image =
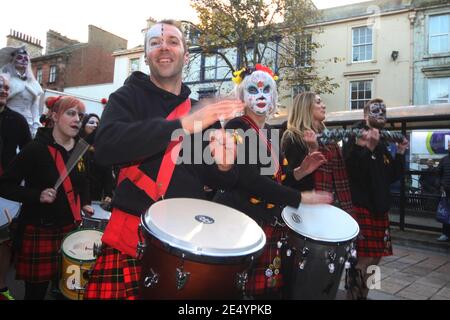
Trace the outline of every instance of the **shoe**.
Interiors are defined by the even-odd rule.
[[[7,290],[3,292],[0,292],[0,300],[15,300],[15,298],[11,295],[9,290]]]
[[[443,234],[439,236],[436,240],[437,241],[443,242],[448,241],[449,241],[449,240],[448,236],[447,236]]]

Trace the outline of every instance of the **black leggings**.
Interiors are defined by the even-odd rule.
[[[25,295],[24,300],[44,300],[47,292],[48,286],[50,282],[33,283],[29,282],[25,282]]]

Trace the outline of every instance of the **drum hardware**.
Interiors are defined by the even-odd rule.
[[[147,246],[144,238],[142,233],[143,231],[143,227],[142,223],[140,223],[138,229],[138,235],[139,239],[137,247],[136,255],[136,259],[141,261]]]
[[[150,288],[154,285],[158,283],[159,279],[159,274],[155,273],[153,269],[151,267],[150,272],[150,276],[145,277],[144,281],[144,285],[146,288]]]
[[[243,296],[245,296],[245,293],[246,285],[248,282],[248,274],[252,268],[254,263],[254,256],[251,256],[250,260],[251,260],[248,266],[248,268],[241,273],[237,273],[236,276],[236,284],[238,289],[242,291]]]
[[[99,257],[102,253],[102,244],[100,244],[94,243],[93,246],[93,256],[95,257]]]
[[[304,247],[302,250],[301,257],[299,263],[299,268],[300,270],[304,270],[305,267],[307,262],[307,257],[310,251],[308,247]]]
[[[185,254],[182,254],[181,266],[178,268],[176,268],[176,280],[177,290],[182,290],[188,281],[190,276],[190,272],[184,272],[184,262]]]

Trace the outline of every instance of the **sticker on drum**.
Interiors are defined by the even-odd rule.
[[[60,283],[60,289],[63,295],[68,298],[74,300],[81,300],[83,296],[84,288],[88,280],[90,273],[90,271],[96,259],[95,254],[96,247],[100,247],[103,232],[96,230],[87,230],[77,230],[69,234],[63,239],[61,248],[62,254],[62,273]]]
[[[359,226],[355,219],[349,214],[341,209],[334,206],[325,204],[317,205],[310,205],[300,204],[299,209],[287,206],[282,212],[282,218],[289,228],[297,233],[313,240],[327,242],[344,242],[355,238],[359,232]]]
[[[266,240],[265,234],[256,222],[241,212],[223,205],[203,200],[183,198],[177,198],[160,201],[152,205],[146,214],[142,216],[142,223],[145,229],[161,241],[175,248],[197,255],[216,257],[235,257],[247,255],[259,251],[264,247]]]

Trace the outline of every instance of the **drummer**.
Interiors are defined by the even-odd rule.
[[[229,136],[230,143],[225,143],[223,131],[213,132],[216,138],[205,146],[212,154],[215,162],[210,165],[183,162],[175,165],[181,147],[180,138],[189,141],[195,133],[200,133],[222,118],[227,120],[243,109],[243,103],[237,100],[225,100],[209,104],[195,111],[191,110],[190,89],[182,83],[183,66],[188,62],[188,54],[186,42],[183,32],[173,21],[166,20],[157,23],[148,30],[145,37],[145,58],[150,70],[150,75],[137,71],[132,73],[123,86],[111,95],[102,116],[95,140],[96,158],[101,165],[121,165],[118,182],[112,202],[112,214],[103,236],[103,251],[96,261],[84,294],[84,299],[139,299],[140,261],[136,259],[138,240],[138,227],[141,217],[153,203],[162,199],[182,197],[205,199],[204,184],[213,188],[231,186],[236,182],[237,173],[233,166],[233,160],[227,162],[220,159],[233,157],[236,147]]]
[[[44,300],[50,281],[54,281],[61,269],[60,262],[60,248],[63,237],[75,228],[80,219],[80,203],[85,212],[92,212],[92,208],[88,207],[85,195],[87,181],[79,166],[75,166],[59,189],[55,190],[54,186],[58,178],[66,171],[65,164],[73,151],[81,123],[81,115],[85,109],[84,104],[76,98],[68,97],[52,97],[47,99],[46,104],[49,111],[49,118],[53,123],[52,128],[39,128],[35,138],[16,157],[0,178],[0,196],[15,201],[22,203],[21,214],[17,234],[21,239],[18,245],[18,259],[16,265],[16,279],[25,281],[25,300]],[[25,184],[21,185],[22,180]]]
[[[231,190],[219,192],[214,199],[218,202],[237,209],[254,219],[263,229],[267,238],[265,250],[254,266],[247,285],[247,294],[250,298],[261,299],[281,299],[283,284],[281,243],[285,237],[288,228],[282,222],[281,213],[283,204],[298,208],[300,203],[331,203],[331,194],[327,193],[303,192],[280,185],[285,178],[283,171],[285,164],[273,146],[279,142],[266,121],[275,112],[277,100],[276,77],[269,68],[258,64],[255,68],[244,68],[236,72],[233,81],[237,84],[236,91],[237,97],[245,103],[244,115],[228,122],[225,127],[236,131],[242,144],[238,146],[238,152],[237,165],[239,169],[239,177],[237,185]],[[308,156],[305,160],[304,170],[313,170],[322,163],[323,158],[319,152]],[[269,166],[265,160],[262,155],[267,155],[271,160]],[[241,161],[240,150],[245,156],[245,161]]]

